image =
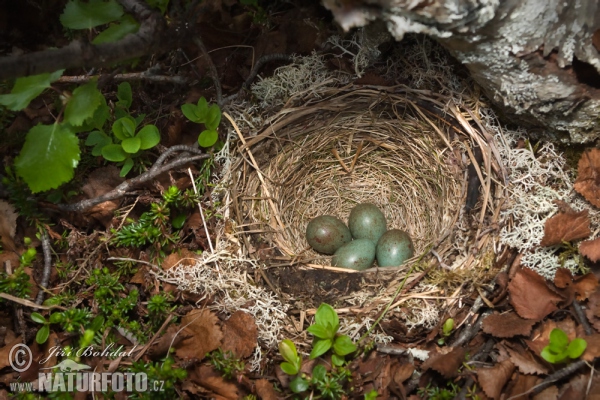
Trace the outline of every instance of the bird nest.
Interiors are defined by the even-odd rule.
[[[503,169],[491,135],[485,131],[475,112],[445,96],[401,87],[368,88],[349,86],[344,88],[328,88],[299,94],[291,98],[264,126],[255,136],[241,140],[234,153],[232,187],[234,231],[245,245],[248,255],[266,265],[261,273],[272,289],[298,307],[313,307],[324,301],[337,305],[358,306],[375,296],[388,299],[401,283],[407,288],[427,271],[485,271],[493,261],[494,229],[490,229],[498,218],[498,206],[502,196],[497,176]],[[397,228],[409,233],[414,242],[415,256],[399,267],[387,268],[374,267],[361,272],[331,267],[331,259],[310,249],[304,235],[308,222],[318,215],[333,215],[347,222],[351,208],[360,203],[374,203],[382,210],[388,221],[388,229]]]

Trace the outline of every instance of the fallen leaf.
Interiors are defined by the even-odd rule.
[[[223,351],[232,351],[237,358],[246,358],[253,354],[252,353],[257,345],[257,338],[258,330],[254,318],[250,315],[242,311],[236,311],[225,323],[223,327],[223,333],[224,339],[221,347]]]
[[[586,150],[581,157],[578,164],[578,175],[573,188],[584,197],[588,201],[596,207],[600,207],[600,149],[592,148]]]
[[[598,239],[584,241],[580,243],[579,248],[579,252],[584,256],[594,263],[600,261],[600,238],[596,238]]]
[[[569,241],[586,238],[591,234],[590,227],[589,213],[587,209],[580,212],[561,212],[550,218],[545,222],[544,229],[544,236],[540,244],[542,246],[552,246],[561,244],[565,241]]]
[[[588,320],[599,333],[600,331],[600,291],[597,291],[590,295],[587,305],[587,308],[585,309],[585,313]]]
[[[459,347],[453,349],[446,354],[439,354],[431,356],[429,359],[422,364],[422,370],[432,369],[438,372],[447,379],[453,378],[458,375],[460,367],[464,361],[466,349]]]
[[[394,371],[392,373],[394,382],[399,386],[405,381],[409,379],[412,376],[415,369],[414,365],[411,363],[406,362],[399,364],[395,365]]]
[[[3,200],[0,200],[0,240],[4,246],[4,248],[12,251],[16,250],[14,239],[16,231],[16,223],[18,215],[14,207],[9,203]]]
[[[599,285],[598,278],[592,273],[588,273],[588,274],[575,278],[574,289],[577,294],[577,300],[582,301],[588,298],[591,294],[595,292]]]
[[[570,286],[573,282],[573,277],[571,271],[565,268],[558,268],[555,275],[554,280],[554,284],[559,288],[566,288]]]
[[[172,268],[177,265],[191,266],[196,264],[198,259],[198,255],[190,250],[184,248],[177,250],[177,252],[172,253],[165,258],[162,263],[161,266],[163,270],[168,270]]]
[[[528,400],[530,390],[542,379],[536,376],[517,373],[516,378],[512,381],[510,386],[507,391],[506,397],[516,400]]]
[[[96,169],[91,172],[86,183],[81,189],[89,199],[95,198],[105,194],[111,191],[117,186],[125,180],[119,176],[120,173],[118,168],[112,165]],[[96,205],[85,211],[86,214],[102,223],[105,227],[109,227],[113,218],[113,212],[119,207],[119,202],[115,200],[110,200]]]
[[[236,400],[241,398],[238,388],[234,383],[227,381],[218,373],[213,370],[213,368],[207,365],[200,365],[199,367],[195,368],[189,376],[188,378],[219,396],[209,396],[207,397],[221,398],[231,400]]]
[[[533,353],[527,350],[517,343],[506,343],[504,346],[508,352],[510,359],[522,374],[548,374],[549,370],[547,366],[541,363],[538,358],[533,355]]]
[[[215,350],[221,345],[221,341],[223,337],[221,330],[217,324],[218,318],[207,309],[197,309],[191,311],[182,318],[181,325],[184,328],[182,333],[190,337],[183,340],[177,348],[176,353],[178,357],[182,358],[202,360],[208,352]]]
[[[11,360],[9,356],[11,352],[13,347],[18,344],[22,344],[23,340],[21,336],[15,338],[11,341],[7,343],[4,347],[0,348],[0,370],[10,365]]]
[[[557,386],[550,386],[541,392],[535,395],[532,399],[533,400],[558,400],[559,390]]]
[[[261,399],[266,400],[277,400],[278,398],[277,392],[274,390],[273,385],[266,379],[259,379],[255,382],[256,392]]]
[[[547,285],[543,277],[532,270],[527,268],[521,268],[515,275],[509,284],[510,302],[513,306],[518,314],[523,318],[538,321],[557,309],[556,304],[562,300],[562,297],[552,291]]]
[[[585,351],[581,357],[584,360],[589,362],[593,361],[595,357],[600,357],[600,334],[594,334],[583,337],[587,341],[587,346]]]
[[[148,356],[153,360],[157,360],[165,356],[168,352],[171,347],[177,348],[177,346],[185,339],[190,338],[193,336],[183,332],[179,332],[179,327],[172,325],[170,325],[164,335],[160,337],[158,341],[153,346],[149,348],[148,352]]]
[[[490,368],[484,367],[477,369],[477,375],[479,383],[487,396],[493,399],[499,399],[502,389],[511,376],[515,368],[514,364],[509,360],[505,360]]]
[[[513,312],[510,312],[505,314],[492,314],[485,318],[483,321],[482,327],[484,332],[498,338],[510,338],[519,335],[523,335],[525,336],[530,334],[532,328],[536,321],[532,320],[523,319]]]

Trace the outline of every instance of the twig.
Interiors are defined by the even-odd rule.
[[[351,173],[351,170],[346,166],[344,162],[341,158],[338,152],[335,148],[331,148],[333,149],[331,151],[342,167],[346,172],[347,173]]]
[[[71,204],[58,204],[57,208],[66,212],[81,212],[103,202],[117,199],[122,197],[135,186],[148,181],[154,178],[164,172],[183,165],[193,161],[209,158],[211,156],[204,153],[200,150],[190,146],[178,145],[170,148],[163,153],[149,170],[142,174],[136,177],[123,182],[110,192],[92,199],[83,200],[77,203]],[[183,151],[196,154],[198,155],[183,158],[179,158],[165,165],[161,165],[167,157],[175,151]]]
[[[111,79],[115,81],[146,81],[162,83],[171,83],[180,85],[184,85],[188,82],[186,78],[181,76],[171,76],[151,74],[148,70],[143,72],[119,74],[114,75]],[[85,83],[94,78],[101,78],[107,75],[94,75],[92,76],[84,75],[78,76],[63,76],[56,82],[63,83]]]
[[[470,359],[470,361],[482,361],[486,359],[493,348],[494,344],[495,344],[495,340],[490,338],[483,347],[480,352],[479,352]],[[469,388],[474,382],[473,376],[469,376],[466,380],[460,392],[456,395],[455,399],[460,400],[465,400]]]
[[[211,253],[214,253],[214,249],[211,240],[209,232],[204,215],[201,204],[201,203],[198,199],[198,202],[197,202],[199,210],[203,224],[205,232],[206,233]],[[194,191],[194,192],[198,197],[198,192],[195,183],[195,181],[190,168],[188,168],[188,172],[191,180]],[[215,263],[216,266],[216,270],[219,271],[218,263]]]
[[[154,335],[138,353],[133,359],[135,363],[136,362],[143,356],[148,349],[154,342],[165,328],[166,328],[173,318],[173,314],[169,314],[169,315],[162,325],[159,329]]]
[[[209,69],[209,73],[213,81],[215,87],[217,100],[217,104],[221,107],[223,106],[222,87],[219,79],[217,70],[205,46],[200,37],[197,34],[193,39],[194,43],[198,46],[202,54],[206,59],[208,63]]]
[[[460,334],[453,343],[450,344],[450,347],[458,347],[470,341],[474,335],[478,333],[481,328],[482,321],[492,312],[490,311],[486,311],[479,316],[475,323],[469,324],[465,327],[463,329]],[[473,312],[473,307],[470,312],[477,313]]]
[[[573,361],[572,363],[548,376],[539,384],[530,390],[533,394],[537,394],[541,392],[545,389],[553,384],[554,382],[568,377],[574,373],[579,369],[588,363],[584,360]],[[594,363],[598,359],[598,358],[594,359]],[[526,392],[522,394],[529,393]]]
[[[40,284],[42,290],[39,290],[35,303],[39,305],[43,304],[44,298],[44,289],[48,288],[50,278],[52,262],[51,255],[51,250],[50,241],[47,233],[45,229],[42,229],[41,239],[44,258],[44,267]]]
[[[36,309],[50,310],[51,309],[57,308],[62,310],[66,310],[66,308],[61,306],[55,305],[47,306],[39,305],[29,300],[10,295],[6,293],[0,293],[0,298],[2,298],[16,303],[25,306]]]
[[[139,263],[147,265],[157,270],[162,271],[162,269],[158,266],[149,262],[148,262],[141,260],[129,258],[115,257],[110,257],[105,260],[110,261],[126,261]]]
[[[585,316],[580,304],[579,304],[577,300],[573,300],[572,305],[578,320],[583,327],[586,335],[592,335],[593,333],[592,327],[590,325],[586,317]]]

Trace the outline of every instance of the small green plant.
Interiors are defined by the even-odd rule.
[[[453,400],[458,393],[460,389],[458,385],[451,382],[447,383],[448,388],[432,387],[430,383],[424,388],[419,388],[417,393],[422,399],[433,400]]]
[[[235,357],[235,355],[231,351],[223,352],[221,348],[207,354],[207,358],[212,365],[216,371],[220,372],[224,378],[231,379],[243,373],[245,369],[245,365],[243,361]]]
[[[364,394],[364,400],[376,400],[378,394],[377,390],[373,389],[372,390]]]
[[[444,345],[446,340],[451,333],[453,328],[454,328],[454,321],[452,318],[448,318],[444,323],[442,327],[442,333],[441,331],[442,336],[443,337],[438,340],[438,345],[442,346],[443,345]]]
[[[330,305],[323,303],[319,307],[315,315],[315,323],[307,328],[307,331],[315,336],[315,340],[309,357],[313,359],[322,355],[330,349],[333,349],[332,359],[332,363],[337,366],[343,365],[345,361],[345,356],[354,352],[358,349],[347,335],[338,335],[339,325],[339,319],[336,312]]]
[[[298,354],[295,346],[293,342],[288,339],[284,339],[279,345],[279,350],[281,354],[285,361],[280,364],[281,369],[288,375],[297,375],[300,371],[302,363],[302,358]]]
[[[567,358],[571,359],[575,359],[581,356],[587,347],[587,342],[581,338],[576,338],[570,341],[566,333],[562,329],[556,328],[551,331],[549,339],[550,339],[549,345],[542,350],[541,355],[545,360],[553,364],[561,363],[567,360]]]
[[[173,311],[177,307],[171,305],[172,296],[168,293],[153,295],[149,300],[147,305],[149,316],[150,322],[156,327],[160,326],[168,314]]]
[[[214,104],[209,106],[207,100],[203,97],[201,97],[196,105],[189,103],[182,105],[181,109],[186,118],[192,122],[202,124],[207,128],[201,132],[198,138],[199,145],[203,147],[211,147],[217,142],[218,138],[217,128],[221,120],[221,111],[218,105]]]
[[[176,382],[184,380],[187,376],[187,371],[174,365],[175,363],[172,357],[168,357],[164,362],[151,362],[145,363],[142,361],[134,362],[131,368],[131,372],[137,373],[141,372],[147,374],[148,387],[154,387],[162,389],[158,392],[142,392],[133,394],[130,398],[137,399],[169,399],[178,397],[175,387]]]
[[[3,271],[0,271],[0,292],[10,294],[19,297],[24,298],[28,297],[31,291],[30,277],[25,271],[23,265],[20,265],[11,275]],[[0,303],[5,300],[0,299]]]

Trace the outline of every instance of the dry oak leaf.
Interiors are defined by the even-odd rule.
[[[530,375],[525,375],[517,373],[508,386],[503,394],[505,398],[510,398],[516,400],[523,400],[528,399],[528,394],[536,384],[542,381],[542,378],[536,376]]]
[[[585,311],[586,316],[588,320],[593,326],[596,331],[600,332],[600,291],[596,291],[590,296]]]
[[[441,354],[433,355],[422,364],[422,370],[432,369],[438,372],[448,380],[457,376],[465,357],[466,351],[463,347],[458,347],[445,354]]]
[[[477,373],[478,381],[486,395],[493,399],[499,399],[502,389],[510,378],[515,368],[514,364],[509,360],[505,360],[490,368],[483,367],[477,369]]]
[[[236,400],[241,398],[238,388],[234,383],[225,380],[219,373],[215,372],[211,366],[205,365],[201,365],[192,371],[189,377],[192,381],[209,390],[215,394],[209,398],[219,399]]]
[[[181,319],[181,326],[184,327],[182,333],[189,337],[183,340],[176,348],[176,353],[178,357],[182,358],[202,360],[208,353],[220,347],[223,336],[220,328],[217,323],[219,321],[217,317],[207,309],[195,310],[191,311]]]
[[[599,285],[598,280],[592,272],[582,276],[573,277],[571,271],[565,268],[559,268],[556,273],[554,280],[554,283],[556,287],[566,290],[566,294],[570,299],[577,293],[577,300],[582,301],[588,298],[593,293],[594,293]]]
[[[482,327],[484,332],[498,338],[510,338],[519,335],[529,335],[535,322],[534,320],[523,319],[513,312],[510,312],[505,314],[499,314],[497,313],[487,316],[483,321]]]
[[[600,260],[600,238],[596,238],[598,239],[584,241],[580,243],[579,248],[579,252],[591,261],[595,263]]]
[[[176,266],[180,265],[187,266],[191,266],[196,264],[198,259],[198,254],[194,253],[189,250],[184,248],[185,249],[180,249],[176,252],[172,253],[165,258],[162,263],[161,266],[163,270],[168,270]]]
[[[521,268],[515,275],[509,284],[510,302],[513,306],[518,314],[523,318],[539,321],[549,314],[557,309],[556,304],[563,300],[561,296],[552,291],[547,285],[543,277],[528,268]]]
[[[597,357],[600,357],[600,334],[594,334],[583,337],[587,342],[587,346],[585,351],[581,358],[586,361],[591,362]]]
[[[573,188],[588,201],[596,207],[600,207],[600,182],[597,180],[600,175],[600,149],[593,148],[585,151],[580,158],[578,165],[578,175]]]
[[[561,212],[550,218],[544,223],[544,236],[539,244],[542,246],[549,246],[560,245],[565,241],[569,241],[586,238],[591,235],[590,226],[589,213],[587,209],[580,212],[568,211],[570,212]]]
[[[261,399],[266,400],[276,400],[279,398],[276,391],[274,389],[272,384],[266,379],[258,379],[255,383],[256,392]]]
[[[543,364],[534,356],[532,352],[526,350],[518,343],[510,344],[506,343],[505,347],[507,350],[511,360],[521,373],[526,374],[548,374],[549,370],[547,366]]]
[[[258,330],[254,318],[250,315],[242,311],[236,311],[225,323],[223,327],[223,334],[224,338],[222,346],[221,345],[223,351],[231,351],[238,358],[245,358],[251,356],[257,344],[257,336]]]

